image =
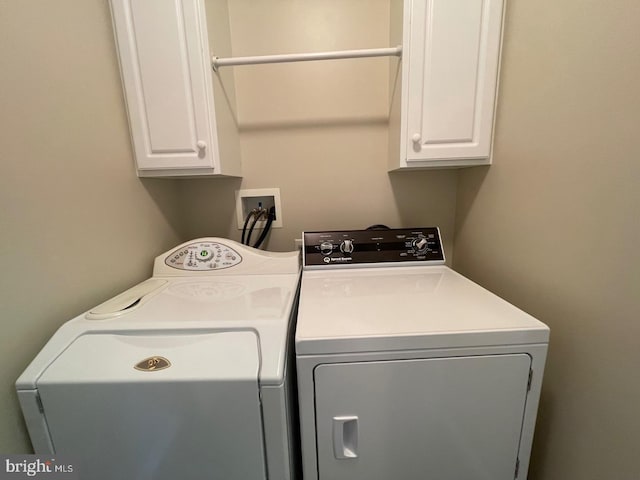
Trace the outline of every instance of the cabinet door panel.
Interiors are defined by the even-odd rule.
[[[527,392],[530,358],[525,354],[319,365],[315,370],[316,426],[319,480],[356,480],[436,478],[440,480],[512,480],[514,476]]]
[[[197,0],[112,0],[112,8],[135,153],[139,169],[213,167],[212,129],[209,120],[209,103],[207,93],[206,69],[207,65],[204,53],[208,51],[200,26],[201,6]]]
[[[182,151],[194,152],[196,134],[194,120],[192,90],[185,63],[188,65],[188,55],[184,32],[184,18],[181,7],[175,1],[161,2],[132,1],[131,6],[131,20],[135,39],[138,68],[138,86],[141,96],[141,111],[144,117],[151,152],[164,153],[176,153]],[[158,29],[164,30],[165,35],[158,35]]]
[[[488,158],[490,153],[501,31],[503,0],[414,0],[412,4],[410,29],[408,127],[407,162],[433,159]]]

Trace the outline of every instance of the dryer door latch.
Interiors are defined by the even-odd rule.
[[[335,458],[340,459],[357,458],[358,440],[358,416],[339,416],[333,418],[333,445]]]

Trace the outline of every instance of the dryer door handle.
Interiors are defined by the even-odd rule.
[[[341,459],[358,458],[358,416],[338,416],[333,418],[333,445],[335,458]]]

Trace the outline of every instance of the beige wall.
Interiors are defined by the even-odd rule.
[[[30,448],[12,384],[44,343],[62,322],[148,276],[152,257],[179,242],[179,217],[175,208],[175,184],[170,181],[140,181],[135,177],[107,0],[65,0],[47,1],[1,0],[0,5],[0,57],[2,64],[0,95],[0,297],[0,452],[27,452]]]
[[[546,322],[551,328],[551,342],[530,475],[532,480],[569,480],[600,479],[637,480],[640,476],[638,462],[640,427],[640,385],[638,374],[640,363],[640,217],[637,210],[640,205],[640,147],[638,131],[640,124],[640,4],[635,0],[613,2],[566,0],[543,0],[534,2],[509,1],[505,33],[494,166],[461,171],[459,182],[454,267]]]
[[[179,185],[184,201],[188,236],[217,235],[240,239],[235,218],[234,193],[239,188],[280,188],[284,228],[273,230],[268,248],[274,250],[291,250],[303,230],[364,228],[377,222],[394,226],[441,225],[447,249],[451,255],[457,176],[453,171],[387,173],[389,63],[398,59],[377,58],[234,67],[237,105],[243,164],[243,179],[190,180]],[[296,0],[272,0],[265,2],[235,0],[229,2],[233,55],[238,56],[382,47],[389,46],[389,0]]]

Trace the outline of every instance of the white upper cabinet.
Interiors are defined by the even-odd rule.
[[[232,58],[229,0],[110,0],[132,139],[139,177],[159,176],[174,177],[210,175],[240,176],[240,149],[234,68],[211,69],[211,51],[222,60]],[[501,43],[504,0],[388,0],[390,5],[390,46],[402,45],[402,60],[390,60],[389,170],[434,167],[454,167],[490,164]],[[328,58],[359,57],[349,50],[343,57],[331,52]],[[292,31],[302,26],[291,24]]]
[[[399,36],[400,29],[394,26],[394,9],[402,9],[402,28],[403,58],[399,73],[401,81],[396,82],[392,98],[390,145],[390,169],[481,165],[490,163],[498,72],[501,43],[504,0],[407,0],[392,4],[392,19],[391,36]],[[395,17],[399,22],[400,13],[395,11]]]
[[[132,139],[139,177],[163,176],[240,175],[239,150],[222,158],[219,134],[218,116],[227,105],[217,111],[214,96],[214,76],[211,68],[206,17],[202,0],[110,0]],[[228,136],[222,141],[238,141]]]

